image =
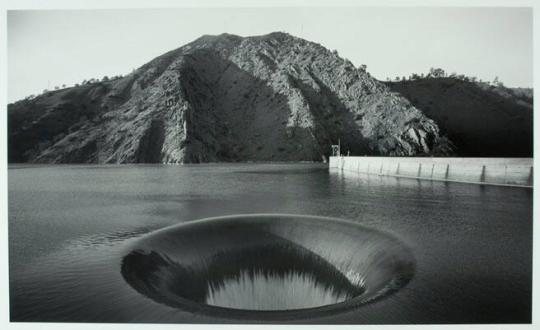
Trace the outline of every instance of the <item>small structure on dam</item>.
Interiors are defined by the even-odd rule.
[[[533,187],[533,158],[443,158],[421,157],[340,157],[330,157],[330,168],[365,174],[369,174],[429,180],[482,184],[501,185],[527,187]]]

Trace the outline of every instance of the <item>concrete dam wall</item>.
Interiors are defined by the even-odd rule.
[[[337,156],[330,158],[329,167],[359,173],[432,180],[484,184],[507,185],[515,186],[532,187],[533,183],[533,158],[441,158],[419,157],[367,157]]]

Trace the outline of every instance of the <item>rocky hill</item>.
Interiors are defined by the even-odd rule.
[[[437,124],[406,99],[350,62],[318,44],[283,33],[272,33],[268,35],[244,38],[233,35],[204,36],[188,44],[154,59],[125,77],[45,93],[35,98],[8,105],[9,162],[65,163],[182,163],[228,161],[320,161],[330,154],[330,145],[341,141],[343,151],[358,155],[445,155],[453,153],[452,144],[442,135]]]
[[[533,157],[533,104],[532,89],[520,88],[511,89],[500,86],[493,86],[485,83],[469,82],[451,78],[427,78],[423,79],[386,83],[392,90],[401,94],[411,101],[413,105],[438,124],[442,134],[446,135],[454,144],[456,153],[461,156],[488,157]]]

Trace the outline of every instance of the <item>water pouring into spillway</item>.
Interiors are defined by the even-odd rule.
[[[135,290],[157,302],[183,310],[242,318],[302,317],[314,312],[320,315],[326,311],[333,312],[367,303],[401,288],[412,278],[414,271],[414,259],[408,248],[394,237],[362,226],[352,222],[329,218],[293,215],[266,214],[262,215],[243,215],[204,219],[162,229],[142,237],[123,258],[121,271],[124,278]]]

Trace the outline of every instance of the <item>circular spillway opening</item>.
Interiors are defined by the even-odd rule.
[[[402,287],[412,278],[414,271],[414,259],[408,248],[394,237],[362,226],[352,222],[331,218],[292,215],[267,214],[263,215],[240,215],[199,220],[162,229],[144,236],[130,247],[123,259],[121,271],[124,278],[134,289],[157,302],[180,309],[220,316],[244,318],[301,317],[342,310],[361,305],[382,297]]]

